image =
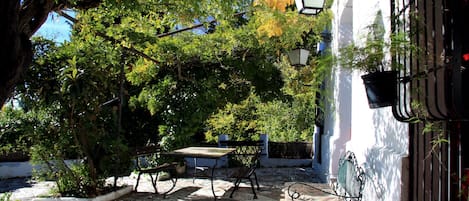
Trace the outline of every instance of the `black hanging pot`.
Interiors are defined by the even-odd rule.
[[[378,108],[382,107],[391,106],[395,104],[397,96],[396,97],[397,91],[397,71],[378,71],[380,72],[375,72],[361,76],[364,82],[365,87],[369,105],[370,108]]]

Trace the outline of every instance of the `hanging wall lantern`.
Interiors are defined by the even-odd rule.
[[[324,0],[295,0],[295,3],[298,10],[300,14],[311,15],[316,15],[320,13],[323,10],[324,6]]]
[[[305,66],[307,63],[307,61],[310,51],[305,49],[299,48],[297,48],[292,50],[288,53],[288,57],[292,66]]]

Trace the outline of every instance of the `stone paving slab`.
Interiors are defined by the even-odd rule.
[[[274,200],[279,201],[290,200],[286,192],[286,185],[290,182],[298,182],[321,183],[311,168],[260,168],[256,170],[261,190],[257,191],[259,199],[267,201]],[[194,200],[200,201],[209,200],[213,200],[213,195],[211,189],[210,180],[205,178],[204,179],[198,178],[194,180],[189,176],[178,179],[176,186],[168,195],[164,200],[169,201]],[[11,201],[15,200],[28,201],[35,197],[46,194],[54,186],[54,182],[37,182],[22,178],[11,180],[0,180],[0,193],[8,192],[12,192]],[[217,196],[222,200],[253,200],[253,196],[248,179],[243,181],[239,190],[235,192],[233,198],[229,198],[234,183],[226,177],[230,170],[228,169],[217,169],[214,184]],[[138,187],[137,192],[133,192],[116,200],[118,201],[136,201],[163,200],[163,195],[155,194],[149,176],[143,176]],[[136,178],[136,174],[131,174],[130,176],[118,178],[118,185],[131,185],[135,186]],[[158,184],[159,191],[163,192],[171,187],[170,181],[159,181]],[[333,200],[324,196],[316,196],[314,200]],[[112,184],[112,178],[107,181]],[[304,195],[310,194],[307,190]],[[188,175],[192,175],[189,170]],[[312,191],[311,192],[316,194],[316,192]]]
[[[314,201],[339,201],[340,199],[336,196],[333,195],[335,194],[328,184],[322,183],[297,182],[287,182],[284,189],[285,191],[285,199],[288,200]]]
[[[12,179],[0,180],[0,198],[7,192],[12,192],[10,199],[12,201],[20,200],[23,201],[29,201],[36,197],[39,197],[43,195],[47,195],[54,186],[55,186],[55,182],[49,181],[38,182],[26,177],[27,178],[16,178]]]

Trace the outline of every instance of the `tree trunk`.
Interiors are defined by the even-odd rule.
[[[0,0],[0,59],[3,59],[0,63],[0,108],[4,104],[7,99],[11,96],[15,86],[20,79],[23,71],[28,68],[32,61],[33,53],[30,38],[42,25],[46,20],[50,11],[56,11],[67,8],[70,2],[66,0]],[[75,8],[82,9],[86,9],[98,6],[102,0],[77,0],[75,3]]]
[[[20,30],[20,1],[8,0],[6,1],[0,1],[0,51],[0,57],[2,61],[0,65],[0,106],[2,106],[11,94],[16,84],[19,80],[24,69],[29,66],[32,60],[32,50],[31,43],[28,36]]]

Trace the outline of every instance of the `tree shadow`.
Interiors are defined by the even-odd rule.
[[[145,200],[165,200],[169,201],[174,200],[179,200],[183,199],[184,200],[189,197],[194,192],[198,191],[202,187],[185,187],[169,192],[166,196],[166,198],[163,194],[159,194],[152,192],[136,192],[134,191],[129,194],[122,197],[116,200],[117,201],[124,201]]]
[[[4,193],[14,191],[18,189],[28,187],[32,187],[32,183],[33,185],[34,181],[32,181],[30,177],[24,177],[20,178],[0,179],[0,193]]]

